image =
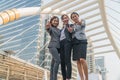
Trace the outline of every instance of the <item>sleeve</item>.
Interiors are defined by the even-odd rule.
[[[84,27],[86,26],[85,20],[82,19],[82,22],[81,26],[85,26]]]
[[[70,28],[71,26],[73,28],[72,32],[69,33],[74,33],[75,31],[74,24],[70,24]]]
[[[49,34],[51,34],[52,30],[52,27],[49,27],[51,28],[46,29]]]

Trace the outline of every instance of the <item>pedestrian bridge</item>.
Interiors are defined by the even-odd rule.
[[[115,53],[115,56],[116,54],[119,59],[120,57],[120,36],[119,38],[120,33],[120,29],[117,24],[119,24],[120,22],[119,18],[120,14],[120,12],[110,5],[106,3],[109,2],[115,4],[119,7],[120,3],[119,1],[107,0],[42,0],[41,5],[40,7],[26,7],[14,8],[14,6],[9,9],[5,10],[5,7],[11,5],[11,4],[6,5],[8,2],[5,0],[1,0],[0,5],[1,3],[3,8],[0,8],[1,13],[0,14],[0,78],[7,80],[49,80],[49,76],[50,62],[51,58],[48,50],[47,47],[49,40],[50,39],[45,32],[44,25],[45,27],[45,21],[49,20],[50,17],[54,15],[61,16],[62,14],[66,14],[70,15],[74,10],[80,14],[80,17],[86,20],[86,33],[88,40],[88,52],[87,56],[89,56],[93,58],[92,60],[94,61],[94,56],[104,54]],[[77,72],[76,63],[73,62],[73,66],[72,79],[75,80],[77,79]],[[59,80],[63,80],[60,74],[59,73],[58,77]],[[108,11],[110,10],[114,13],[118,15],[117,16]],[[18,2],[17,1],[13,3],[12,2],[12,0],[8,1],[14,4]],[[35,24],[30,24],[33,22]],[[20,5],[22,4],[24,3],[20,3]]]

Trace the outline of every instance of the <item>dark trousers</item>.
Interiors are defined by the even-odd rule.
[[[63,78],[63,80],[70,79],[71,77],[72,68],[71,63],[71,52],[72,46],[71,42],[66,40],[67,39],[65,39],[61,41],[60,44],[60,51],[61,65],[61,70]]]
[[[57,80],[57,76],[59,65],[61,61],[60,62],[60,57],[58,51],[58,49],[56,48],[49,48],[49,50],[52,56],[51,66],[50,75],[50,80]]]

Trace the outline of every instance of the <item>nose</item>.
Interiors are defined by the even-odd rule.
[[[58,24],[58,22],[55,22],[55,24]]]

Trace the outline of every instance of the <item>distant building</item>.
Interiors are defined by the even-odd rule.
[[[38,54],[38,46],[37,48],[38,42],[40,23],[40,15],[36,15],[32,16],[24,17],[22,18],[9,23],[0,26],[0,46],[1,44],[0,48],[2,50],[11,50],[15,52],[16,54],[14,55],[19,54],[16,56],[27,61],[31,60],[32,63],[36,64],[36,56],[33,56]],[[16,8],[35,7],[39,7],[41,4],[40,0],[0,0],[0,11],[3,11]],[[2,45],[5,41],[6,44]],[[1,37],[2,35],[2,39]],[[31,59],[32,57],[32,61]]]
[[[88,54],[86,61],[87,59],[88,69],[89,73],[95,73],[96,72],[95,69],[96,71],[95,66],[95,59],[93,53],[94,53],[93,50],[92,46],[93,48],[92,43],[90,40],[91,39],[88,39],[89,43],[87,47],[88,47],[87,52],[87,56]],[[92,54],[92,55],[91,56],[91,54]]]
[[[98,56],[100,57],[95,57],[95,60],[96,70],[101,73],[102,77],[102,80],[106,80],[106,74],[105,61],[104,56]]]

